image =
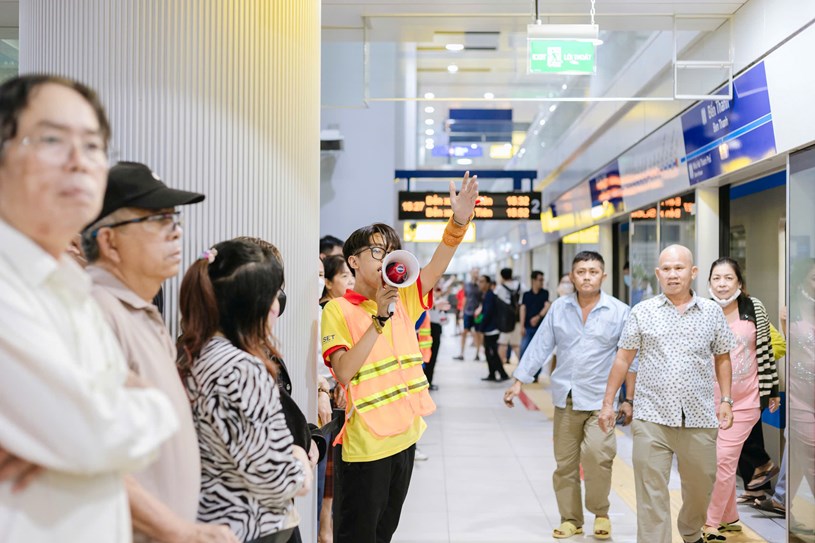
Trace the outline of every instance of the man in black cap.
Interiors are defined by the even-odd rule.
[[[178,274],[181,258],[181,219],[176,207],[201,202],[205,195],[168,188],[146,165],[133,162],[121,162],[109,170],[103,207],[99,217],[82,232],[83,251],[88,262],[87,271],[94,283],[93,294],[119,341],[130,369],[136,374],[166,394],[174,406],[179,422],[179,430],[161,449],[156,462],[126,479],[136,542],[186,542],[237,543],[235,536],[224,526],[196,524],[200,478],[199,448],[189,405],[175,366],[176,349],[157,308],[151,303],[165,280]]]

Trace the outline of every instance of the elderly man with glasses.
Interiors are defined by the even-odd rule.
[[[177,428],[177,416],[163,393],[128,380],[125,360],[114,336],[90,293],[90,279],[65,252],[76,233],[100,212],[108,171],[107,146],[111,131],[103,108],[92,89],[75,81],[47,75],[30,75],[10,79],[0,86],[0,359],[3,371],[0,388],[0,539],[5,543],[25,543],[129,541],[131,528],[122,473],[142,467],[153,459],[158,448]]]
[[[93,295],[118,338],[128,364],[133,372],[165,393],[172,403],[180,423],[179,431],[161,447],[156,463],[126,478],[134,531],[134,540],[138,542],[238,542],[225,526],[196,524],[200,478],[199,449],[189,403],[176,369],[176,348],[153,301],[164,281],[178,274],[181,258],[181,214],[174,207],[201,202],[205,195],[168,188],[145,164],[122,161],[110,169],[103,207],[99,217],[82,232],[82,248],[88,263],[86,270],[93,280]]]

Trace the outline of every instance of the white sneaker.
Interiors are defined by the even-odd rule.
[[[415,461],[425,461],[429,459],[428,455],[424,453],[417,447],[415,451],[415,455],[414,457]]]

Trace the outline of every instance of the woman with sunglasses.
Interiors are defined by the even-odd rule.
[[[282,543],[288,541],[300,521],[291,499],[309,492],[313,477],[308,456],[304,448],[294,444],[281,403],[281,394],[276,384],[277,368],[270,356],[274,349],[269,339],[280,312],[279,294],[283,283],[283,269],[278,260],[269,257],[255,244],[241,239],[221,242],[206,252],[188,270],[181,284],[180,301],[182,332],[179,351],[182,355],[179,366],[191,400],[201,453],[202,473],[198,518],[205,522],[226,523],[242,541],[256,543]]]

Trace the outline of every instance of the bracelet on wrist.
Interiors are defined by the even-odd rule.
[[[382,334],[384,330],[384,326],[377,315],[372,315],[372,323],[377,333],[381,335]]]
[[[633,406],[633,399],[626,398],[622,400],[622,403],[628,403]]]
[[[324,393],[330,397],[331,395],[330,391],[324,388],[318,388],[318,396],[320,392],[321,393]]]

